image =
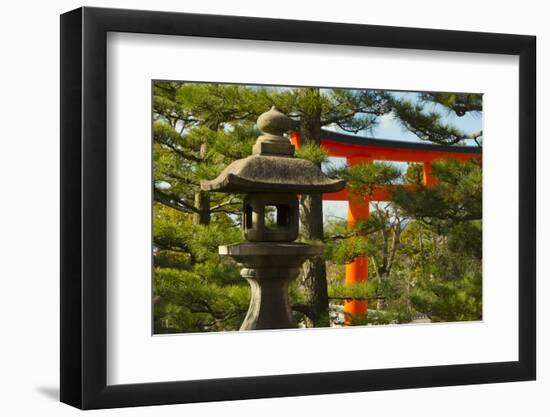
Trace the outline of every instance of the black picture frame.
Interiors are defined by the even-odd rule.
[[[288,20],[83,7],[61,15],[61,363],[61,401],[79,408],[87,409],[291,396],[533,380],[536,376],[536,278],[535,274],[536,220],[536,147],[535,143],[536,73],[536,38],[532,36]],[[107,386],[106,300],[107,188],[106,38],[108,32],[120,32],[328,44],[514,55],[519,56],[519,248],[519,361],[504,362],[265,376],[118,385]]]

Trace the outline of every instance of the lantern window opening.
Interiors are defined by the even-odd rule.
[[[266,229],[285,228],[290,227],[290,206],[283,204],[266,204],[264,207],[264,224]]]
[[[253,209],[251,205],[249,204],[245,204],[244,211],[244,228],[247,229],[251,229],[253,226]]]

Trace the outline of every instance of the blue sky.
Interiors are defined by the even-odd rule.
[[[461,117],[438,104],[426,104],[426,110],[438,112],[441,116],[443,122],[453,125],[467,133],[474,133],[482,130],[482,118],[481,114],[475,114],[467,113]],[[406,140],[415,141],[421,141],[418,137],[405,129],[394,119],[391,113],[390,114],[380,117],[378,126],[375,127],[372,132],[365,134],[369,136],[386,139]],[[418,102],[419,93],[401,93],[395,92],[392,94],[399,98],[406,99],[414,103]]]
[[[358,133],[358,136],[365,136],[383,139],[390,139],[417,142],[422,142],[417,136],[404,128],[390,113],[379,118],[378,123],[371,131]],[[425,110],[438,112],[441,116],[443,122],[455,126],[467,134],[482,131],[483,122],[481,113],[475,114],[467,113],[461,117],[438,104],[427,104]],[[347,218],[347,202],[323,201],[324,218],[334,217]],[[419,94],[408,92],[394,92],[392,94],[399,98],[404,98],[414,103],[418,101]],[[340,165],[346,162],[341,158],[330,158],[331,165]],[[402,170],[406,169],[406,163],[395,163]]]

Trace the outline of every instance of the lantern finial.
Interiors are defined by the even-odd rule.
[[[253,155],[263,155],[284,156],[293,157],[295,149],[288,138],[283,134],[292,129],[296,122],[284,114],[277,110],[273,105],[270,110],[261,114],[257,120],[257,127],[264,133],[257,140],[253,148]]]
[[[257,120],[257,127],[264,133],[277,136],[281,136],[292,128],[295,122],[290,118],[286,115],[282,113],[273,105],[270,110],[261,114]]]

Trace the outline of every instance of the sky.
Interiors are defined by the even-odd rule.
[[[356,136],[365,136],[382,139],[398,140],[416,142],[423,142],[417,136],[400,125],[391,113],[378,118],[378,123],[370,132],[361,132]],[[438,112],[442,118],[442,122],[453,125],[463,131],[467,134],[481,131],[483,126],[482,113],[475,114],[467,113],[461,117],[438,104],[431,104],[426,106],[426,110]],[[348,206],[347,202],[323,201],[323,215],[325,219],[335,217],[346,219]],[[391,93],[399,98],[404,98],[414,103],[418,101],[418,93],[402,92]],[[329,158],[329,162],[332,166],[345,164],[344,158]],[[397,167],[403,171],[406,167],[406,163],[396,163]]]
[[[426,106],[426,110],[438,112],[441,116],[444,123],[452,124],[466,133],[473,133],[482,130],[482,118],[481,114],[475,114],[467,113],[461,118],[441,105],[433,103]],[[417,142],[421,140],[417,136],[403,128],[396,122],[391,113],[379,118],[379,122],[378,126],[374,128],[373,132],[366,135],[386,139],[408,140]],[[418,93],[400,93],[396,92],[392,94],[398,98],[403,98],[415,103],[418,101]]]

